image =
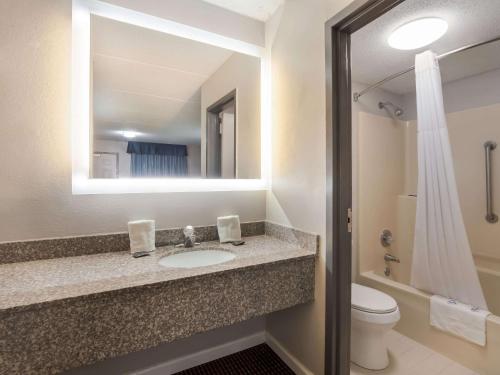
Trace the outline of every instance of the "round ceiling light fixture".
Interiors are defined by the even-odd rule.
[[[440,18],[421,18],[407,23],[399,27],[392,32],[388,39],[388,44],[393,48],[401,50],[414,50],[429,45],[442,37],[446,32],[448,28],[448,25],[446,21]]]

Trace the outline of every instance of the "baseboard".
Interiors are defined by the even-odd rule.
[[[266,342],[269,346],[281,359],[284,362],[294,371],[296,375],[315,375],[306,367],[294,356],[288,351],[271,335],[268,332],[266,335]]]
[[[196,366],[221,358],[266,342],[266,333],[263,331],[207,349],[165,362],[159,365],[134,373],[137,375],[170,375],[187,369]]]

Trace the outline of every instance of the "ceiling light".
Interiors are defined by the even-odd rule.
[[[140,134],[138,132],[132,131],[121,131],[120,133],[123,137],[131,139],[136,137]]]
[[[411,50],[420,48],[428,45],[434,42],[443,36],[446,32],[448,28],[447,22],[439,18],[424,18],[412,21],[401,26],[392,32],[388,39],[388,44],[393,48],[403,50]]]

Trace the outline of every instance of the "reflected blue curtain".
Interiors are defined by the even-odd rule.
[[[131,154],[131,177],[180,177],[188,175],[187,158],[187,147],[184,145],[176,145],[152,143],[140,142],[128,142],[127,153]]]

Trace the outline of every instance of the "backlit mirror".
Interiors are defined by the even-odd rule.
[[[260,58],[180,37],[98,16],[91,14],[91,76],[90,177],[101,179],[130,178],[166,178],[252,179],[261,179],[261,63]]]

